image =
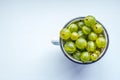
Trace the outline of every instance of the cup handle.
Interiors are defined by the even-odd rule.
[[[52,39],[51,42],[53,45],[58,45],[56,46],[60,45],[60,43],[58,39],[58,37],[57,39],[56,37]]]

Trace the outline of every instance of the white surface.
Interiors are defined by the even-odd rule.
[[[107,0],[57,0],[50,0],[52,1],[43,0],[35,1],[37,0],[30,1],[32,0],[26,0],[13,1],[9,0],[7,1],[3,0],[3,1],[0,0],[0,80],[120,80],[120,52],[119,48],[120,42],[120,38],[118,37],[120,33],[120,1],[118,0],[111,0],[113,1]],[[60,48],[61,47],[52,45],[51,42],[52,37],[59,35],[59,31],[67,22],[73,18],[81,16],[85,16],[88,15],[93,15],[106,27],[109,34],[110,42],[110,43],[108,51],[102,59],[96,63],[89,65],[80,65],[72,62],[65,57],[60,49]]]

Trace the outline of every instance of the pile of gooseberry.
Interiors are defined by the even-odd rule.
[[[60,38],[62,39],[63,43],[63,47],[66,53],[70,56],[76,60],[80,61],[84,63],[95,61],[98,59],[101,54],[103,50],[106,46],[106,40],[104,32],[104,29],[102,25],[96,21],[95,17],[91,15],[89,15],[83,18],[83,19],[78,21],[74,21],[69,24],[60,31]]]

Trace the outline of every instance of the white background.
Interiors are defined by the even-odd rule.
[[[120,32],[120,1],[118,0],[47,0],[38,0],[40,1],[32,0],[23,0],[16,1],[8,0],[0,0],[0,80],[120,80],[120,47],[119,49],[120,41],[120,36],[119,38]],[[88,16],[86,15],[92,15],[104,25],[108,32],[110,41],[109,47],[104,57],[99,61],[93,64],[87,65],[82,65],[74,63],[67,59],[62,52],[59,46],[52,45],[51,42],[52,38],[56,36],[59,36],[59,32],[62,27],[70,20],[76,17],[84,16]]]

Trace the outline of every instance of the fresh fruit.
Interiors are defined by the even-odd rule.
[[[91,26],[95,24],[96,22],[96,21],[95,17],[94,17],[90,15],[89,15],[84,18],[84,22],[86,26]]]
[[[78,34],[80,38],[87,38],[87,37],[82,31],[81,29],[79,32],[78,30]]]
[[[80,28],[81,30],[84,25],[84,22],[81,21],[79,22],[78,23],[79,30]]]
[[[73,58],[77,60],[80,60],[81,53],[82,52],[78,51],[73,54]]]
[[[99,56],[95,53],[92,53],[90,56],[92,61],[96,61],[97,60]]]
[[[72,32],[71,37],[72,40],[77,40],[79,36],[77,32]]]
[[[82,52],[81,57],[80,56],[81,61],[85,62],[89,62],[90,60],[90,53],[86,52]]]
[[[85,35],[88,35],[91,31],[91,29],[89,27],[85,26],[84,27],[83,25],[82,30]]]
[[[88,35],[88,39],[92,41],[95,41],[97,37],[97,34],[93,32],[92,32]]]
[[[99,34],[103,32],[103,28],[102,25],[101,25],[97,23],[97,25],[96,23],[93,27],[93,30],[94,32]]]
[[[101,54],[99,50],[95,50],[97,51],[93,52],[99,56]]]
[[[76,48],[74,42],[70,41],[68,42],[66,42],[64,46],[65,51],[70,54],[74,53],[76,50]]]
[[[69,25],[68,29],[72,32],[77,32],[78,31],[78,27],[77,24],[72,23],[72,24]]]
[[[92,52],[94,52],[96,50],[96,46],[94,42],[92,41],[88,41],[87,46],[87,51]]]
[[[69,29],[65,28],[63,28],[60,32],[60,37],[65,40],[69,39],[71,37],[71,33]]]
[[[98,37],[96,40],[96,44],[98,48],[105,48],[106,44],[106,41],[104,37]]]
[[[76,40],[75,45],[76,45],[78,49],[85,49],[87,46],[87,41],[83,38],[78,38],[80,39]]]

